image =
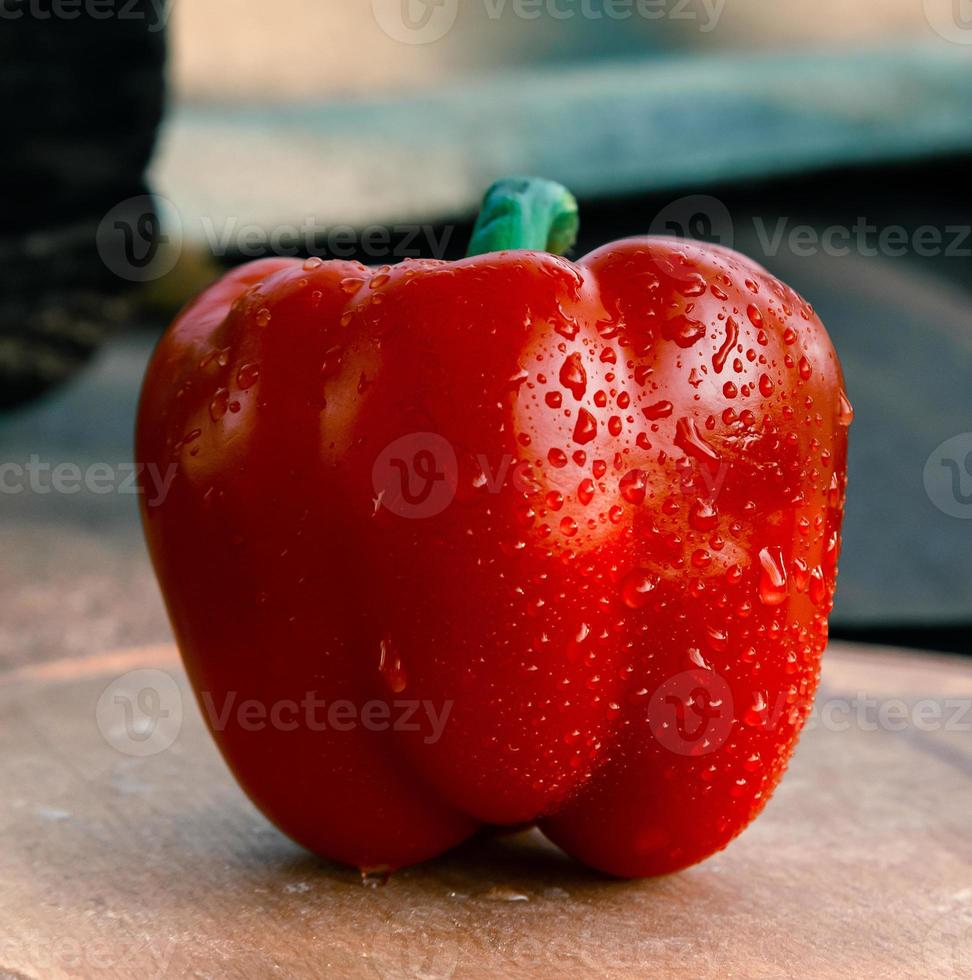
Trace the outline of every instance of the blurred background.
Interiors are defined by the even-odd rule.
[[[754,257],[813,301],[839,349],[857,418],[852,432],[850,484],[834,635],[972,653],[972,194],[972,4],[965,0],[876,0],[761,3],[741,0],[283,0],[276,3],[0,0],[0,102],[3,124],[0,304],[0,664],[15,664],[168,639],[168,628],[141,540],[131,464],[132,427],[140,380],[154,342],[180,305],[230,265],[272,253],[351,257],[376,265],[418,254],[447,258],[461,256],[482,191],[500,175],[534,172],[564,182],[580,197],[583,228],[578,254],[616,237],[651,232],[721,241]]]

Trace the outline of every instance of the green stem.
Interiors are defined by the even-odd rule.
[[[473,232],[467,255],[472,256],[507,250],[534,250],[563,255],[575,244],[579,229],[579,218],[577,202],[571,193],[560,184],[540,178],[513,177],[498,181],[487,192]]]

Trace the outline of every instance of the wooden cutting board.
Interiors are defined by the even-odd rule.
[[[384,886],[369,887],[354,872],[318,861],[279,835],[238,791],[205,732],[174,649],[165,645],[7,668],[0,679],[0,978],[181,978],[352,977],[381,978],[596,977],[972,978],[972,670],[967,662],[834,645],[826,657],[819,722],[805,733],[789,773],[763,816],[730,849],[694,869],[663,879],[628,883],[606,879],[573,863],[535,833],[475,840],[437,861],[395,874]],[[158,704],[136,700],[147,679],[161,692]],[[159,722],[139,728],[139,711]]]

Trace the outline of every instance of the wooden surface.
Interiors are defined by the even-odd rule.
[[[573,863],[534,833],[499,839],[479,839],[432,863],[398,873],[383,887],[364,886],[355,872],[315,860],[270,828],[236,788],[206,735],[173,648],[161,645],[0,667],[0,978],[123,977],[368,977],[381,978],[601,976],[957,978],[972,977],[972,712],[972,675],[967,662],[836,646],[828,652],[821,700],[831,717],[806,733],[781,788],[759,821],[724,853],[691,870],[661,880],[627,883],[605,879]],[[162,699],[175,740],[168,749],[141,758],[105,703],[136,694],[145,669],[164,671],[176,684]],[[885,706],[900,698],[911,712],[925,698],[940,706],[941,720],[896,722],[903,708],[875,708],[859,723],[854,702],[864,698]]]

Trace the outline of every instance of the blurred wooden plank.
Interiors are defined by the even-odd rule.
[[[473,213],[489,183],[509,173],[536,173],[563,182],[583,199],[723,185],[732,181],[804,173],[835,166],[887,163],[966,153],[972,150],[972,118],[966,109],[972,63],[962,46],[941,43],[846,53],[795,53],[681,57],[543,71],[511,71],[396,99],[236,107],[219,103],[177,106],[169,121],[153,169],[153,186],[177,205],[186,238],[230,245],[255,229],[350,224],[429,221]]]
[[[527,977],[646,976],[842,978],[966,977],[972,953],[972,853],[967,827],[972,804],[972,770],[928,749],[940,733],[816,725],[806,733],[787,777],[762,818],[724,853],[685,873],[654,881],[619,883],[585,871],[533,833],[512,838],[478,840],[428,865],[397,873],[384,888],[364,888],[354,872],[317,861],[284,839],[257,814],[232,782],[204,731],[171,647],[109,652],[5,672],[0,699],[0,976],[148,978],[167,976],[226,977]],[[825,660],[823,698],[830,702],[866,695],[879,701],[972,700],[972,672],[964,661],[833,646]],[[170,748],[146,759],[110,747],[95,721],[99,696],[121,672],[158,667],[173,678],[185,713],[180,734]]]
[[[242,5],[228,19],[222,0],[195,0],[190,4],[171,4],[172,85],[184,100],[219,102],[310,101],[372,92],[416,90],[434,84],[450,86],[467,78],[526,64],[628,58],[688,48],[712,51],[776,47],[795,50],[839,45],[872,46],[886,39],[926,39],[933,37],[925,10],[935,11],[946,23],[953,0],[872,0],[851,5],[844,0],[819,0],[811,6],[791,3],[768,6],[764,0],[738,0],[722,5],[693,0],[644,5],[648,16],[638,16],[636,4],[609,4],[599,0],[561,0],[556,4],[522,4],[501,0],[479,3],[450,0],[440,6],[457,8],[457,17],[449,33],[430,44],[406,44],[382,30],[374,13],[378,8],[392,25],[403,0],[326,4],[313,0],[283,0],[275,5]],[[414,13],[422,15],[422,4],[413,0]],[[626,6],[635,14],[624,18]]]

